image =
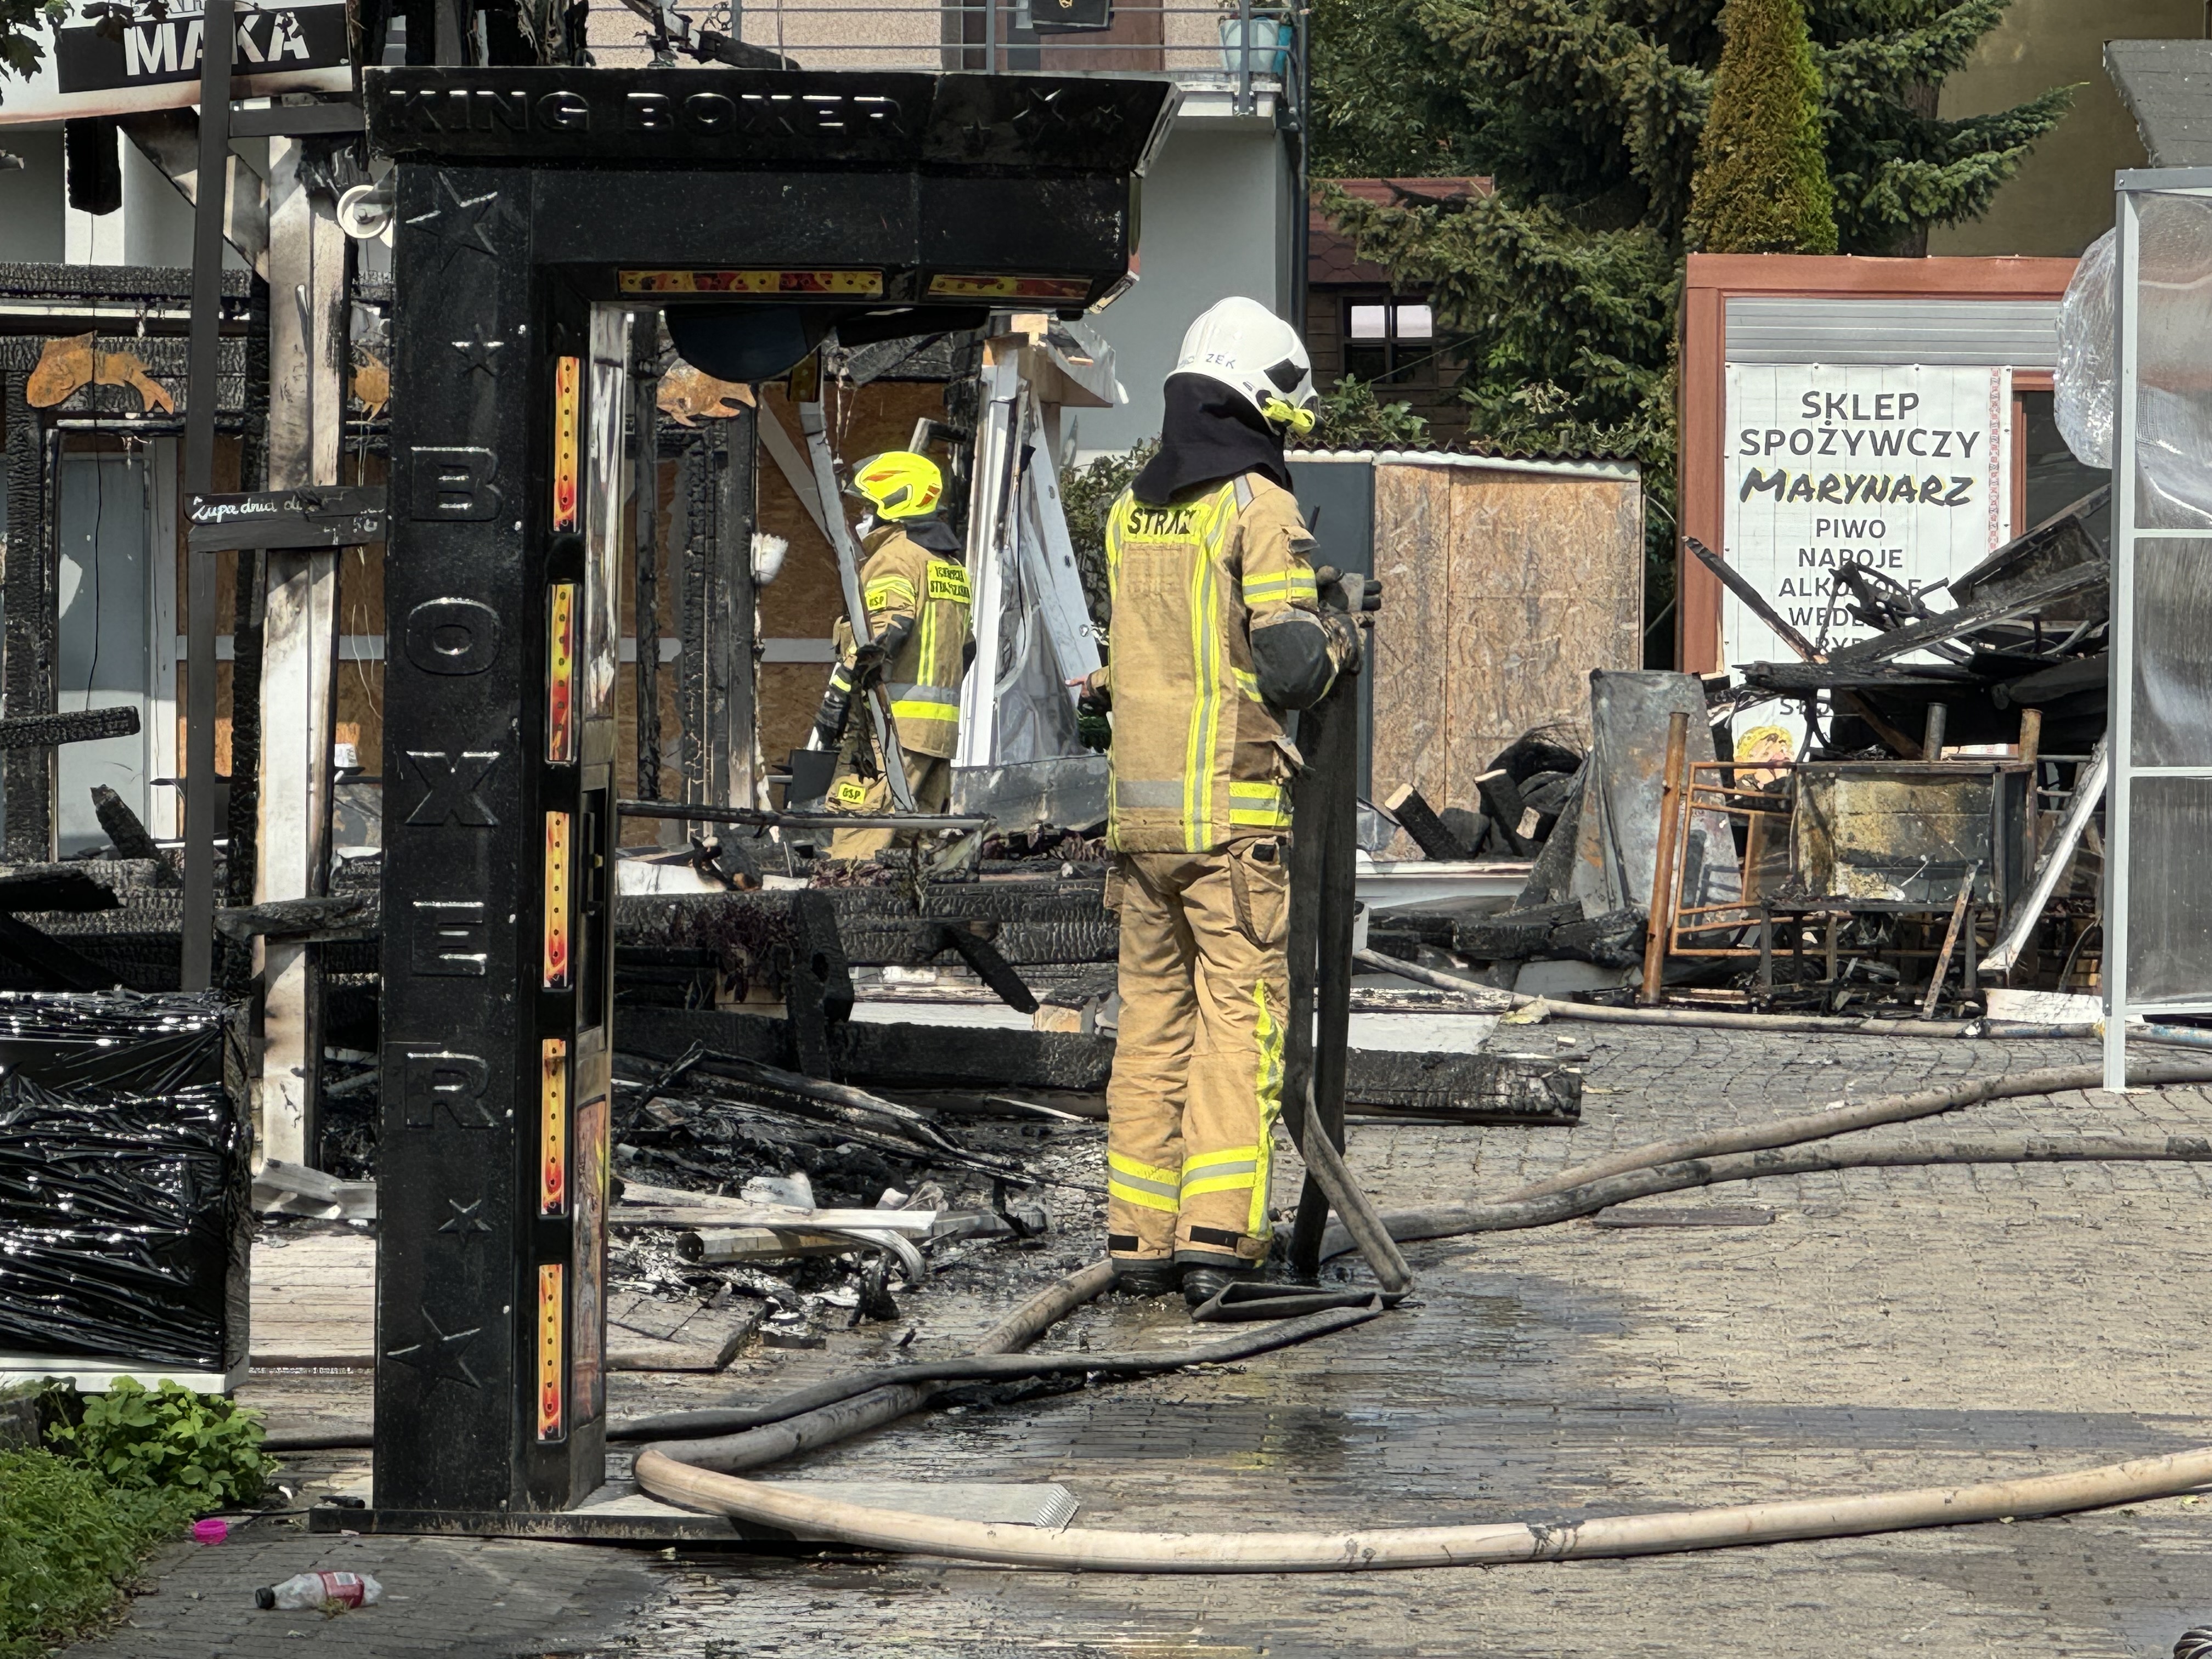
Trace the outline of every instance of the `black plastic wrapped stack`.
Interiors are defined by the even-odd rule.
[[[52,1358],[55,1370],[85,1370],[87,1360],[148,1373],[226,1373],[245,1360],[250,1239],[249,1133],[223,1085],[224,1007],[214,996],[0,994],[0,1370],[25,1370],[27,1357]]]

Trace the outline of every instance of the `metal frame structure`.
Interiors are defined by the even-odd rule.
[[[2142,414],[2139,399],[2148,383],[2142,326],[2142,234],[2146,202],[2171,198],[2194,199],[2212,211],[2212,168],[2123,170],[2117,177],[2116,255],[2113,280],[2116,376],[2113,397],[2113,502],[2111,564],[2110,777],[2106,794],[2106,852],[2103,967],[2105,1088],[2118,1091],[2126,1086],[2127,1021],[2147,1012],[2212,1014],[2212,941],[2199,941],[2203,995],[2144,1000],[2133,991],[2138,933],[2134,864],[2139,829],[2162,821],[2171,826],[2184,806],[2164,785],[2169,781],[2196,781],[2212,798],[2212,741],[2190,763],[2145,761],[2137,753],[2137,690],[2146,667],[2202,666],[2202,647],[2191,659],[2154,657],[2144,650],[2136,599],[2139,561],[2151,550],[2192,543],[2212,556],[2212,528],[2145,526],[2141,489]],[[2169,907],[2166,883],[2154,880],[2143,890],[2146,903]],[[2212,262],[2197,270],[2197,283],[2212,277]]]
[[[618,549],[626,407],[636,391],[632,326],[676,304],[830,305],[840,316],[973,307],[975,291],[1079,308],[1126,276],[1134,239],[1135,176],[1159,131],[1170,89],[1154,82],[721,70],[370,70],[364,95],[373,146],[397,162],[390,538],[386,582],[385,834],[375,1528],[505,1526],[516,1513],[573,1509],[605,1480],[605,1222],[611,1099]],[[638,804],[653,817],[728,818],[737,809],[669,801]]]

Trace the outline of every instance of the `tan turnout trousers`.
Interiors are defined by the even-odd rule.
[[[1121,1036],[1109,1090],[1109,1252],[1121,1258],[1256,1262],[1265,1256],[1271,1232],[1267,1209],[1272,1129],[1280,1109],[1286,986],[1287,842],[1273,837],[1243,839],[1218,852],[1121,854],[1108,892],[1120,915]]]
[[[942,813],[949,803],[951,758],[906,750],[902,751],[907,777],[917,812]],[[830,799],[835,810],[861,814],[885,813],[896,810],[879,763],[872,777],[863,778],[852,769],[849,754],[833,784]],[[865,862],[889,848],[902,832],[886,829],[854,829],[836,830],[830,842],[830,857]],[[863,710],[855,718],[866,720]]]

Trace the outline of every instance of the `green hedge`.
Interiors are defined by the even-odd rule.
[[[38,1659],[49,1647],[93,1627],[112,1611],[118,1599],[118,1587],[149,1547],[178,1534],[197,1507],[191,1495],[167,1491],[113,1486],[90,1468],[42,1450],[0,1451],[0,1659]]]

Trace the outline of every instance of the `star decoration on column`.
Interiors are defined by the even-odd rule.
[[[499,374],[492,356],[507,343],[502,340],[488,338],[483,324],[479,322],[473,325],[470,337],[454,339],[452,343],[465,360],[465,372],[482,371],[490,379],[496,380]]]
[[[475,1233],[489,1234],[494,1230],[478,1215],[485,1200],[480,1200],[465,1206],[450,1198],[447,1202],[454,1213],[437,1229],[441,1233],[456,1234],[465,1243]]]
[[[497,192],[489,191],[478,196],[464,198],[450,177],[441,173],[437,180],[442,199],[439,206],[409,219],[406,223],[457,246],[497,258],[498,252],[492,243],[484,222],[498,203]]]
[[[421,1310],[423,1325],[429,1336],[409,1346],[388,1350],[386,1357],[418,1370],[428,1381],[453,1380],[475,1389],[482,1386],[464,1358],[464,1352],[480,1333],[481,1326],[448,1334],[442,1330],[427,1308]]]

